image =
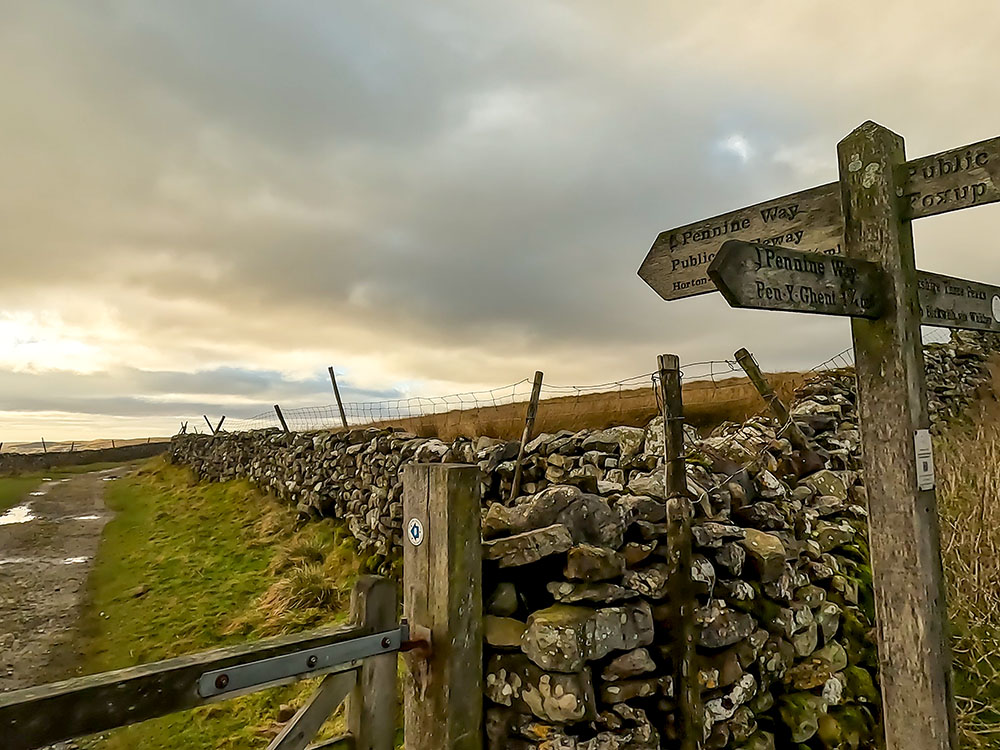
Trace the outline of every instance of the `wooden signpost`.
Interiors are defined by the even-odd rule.
[[[852,324],[870,524],[869,531],[879,637],[880,674],[887,750],[943,750],[956,747],[945,602],[920,329],[920,324],[1000,332],[1000,287],[916,270],[910,220],[1000,200],[1000,137],[907,162],[901,137],[869,121],[838,144],[839,181],[660,233],[638,274],[666,300],[720,290],[732,306],[850,316]]]
[[[920,307],[921,321],[923,325],[994,332],[1000,332],[1000,287],[928,272],[918,271],[918,296]]]
[[[708,269],[708,275],[731,306],[738,307],[876,318],[881,314],[884,291],[883,273],[875,263],[849,258],[802,252],[764,244],[738,241],[726,241]]]
[[[863,260],[805,252],[757,243],[731,240],[724,243],[707,270],[708,276],[732,307],[814,313],[875,319],[880,317],[887,288],[885,275],[877,264]],[[920,321],[922,325],[1000,332],[1000,287],[917,270]]]
[[[724,241],[737,239],[805,251],[836,255],[844,255],[844,219],[839,182],[833,182],[660,233],[639,269],[639,276],[667,301],[716,291],[706,271]],[[920,218],[1000,200],[1000,137],[900,164],[899,193],[903,219]]]

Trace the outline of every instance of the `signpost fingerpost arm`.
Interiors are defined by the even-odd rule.
[[[886,750],[944,750],[957,746],[945,625],[945,603],[933,469],[926,458],[918,464],[918,449],[930,443],[912,230],[903,213],[904,146],[902,137],[872,122],[866,122],[837,145],[845,229],[845,256],[878,263],[886,274],[885,304],[882,316],[873,320],[854,318],[852,324],[870,524],[870,544],[878,628]]]

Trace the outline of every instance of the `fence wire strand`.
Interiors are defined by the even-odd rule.
[[[388,425],[455,412],[468,412],[486,417],[494,424],[523,424],[523,414],[504,411],[503,407],[528,402],[533,381],[526,378],[514,383],[490,389],[435,396],[416,396],[365,402],[345,402],[343,406],[348,428]],[[542,384],[540,412],[552,419],[576,414],[584,398],[604,394],[617,399],[617,413],[623,414],[654,405],[645,386],[657,375],[654,371],[618,380],[589,385]],[[717,406],[747,402],[747,384],[740,366],[733,360],[707,360],[683,364],[682,379],[688,384],[697,384],[711,390],[711,402]],[[283,408],[282,412],[290,431],[299,432],[342,428],[340,410],[336,404]],[[230,433],[282,428],[273,408],[245,418],[227,418],[222,429]],[[853,350],[848,348],[808,370],[806,376],[853,367]],[[924,344],[944,343],[949,339],[950,330],[941,328],[928,328],[923,331]],[[189,431],[208,432],[200,419],[191,419]]]

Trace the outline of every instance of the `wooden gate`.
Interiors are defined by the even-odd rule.
[[[0,694],[0,744],[6,750],[30,750],[58,742],[104,731],[312,677],[325,676],[316,691],[269,746],[269,750],[303,750],[307,748],[331,748],[361,750],[390,750],[394,746],[398,712],[396,653],[409,645],[409,627],[396,619],[398,598],[395,582],[373,576],[363,576],[352,591],[351,622],[347,625],[202,652],[157,662]],[[346,698],[348,734],[314,745],[309,744],[329,716]]]
[[[404,472],[404,620],[396,620],[399,598],[395,582],[370,575],[360,578],[352,594],[351,624],[208,651],[138,666],[0,694],[0,746],[5,750],[29,750],[317,676],[326,675],[316,692],[269,745],[268,750],[316,750],[323,747],[344,750],[392,750],[398,725],[397,653],[404,652],[408,669],[403,691],[405,699],[405,746],[407,750],[481,750],[483,745],[481,532],[480,527],[480,471],[476,465],[413,464]],[[309,744],[325,721],[346,698],[348,734],[319,744]]]

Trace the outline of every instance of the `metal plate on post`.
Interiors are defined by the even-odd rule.
[[[916,473],[918,487],[921,491],[935,489],[935,474],[933,458],[933,451],[930,430],[922,429],[915,432],[914,437],[916,464]]]
[[[421,545],[424,539],[424,528],[422,522],[418,519],[414,517],[408,522],[406,536],[408,540],[413,546],[417,546]]]
[[[268,684],[280,684],[285,681],[336,670],[344,671],[360,667],[360,660],[371,656],[400,650],[400,643],[407,637],[402,628],[352,639],[347,641],[309,649],[204,673],[198,680],[198,694],[203,698],[238,692]]]

